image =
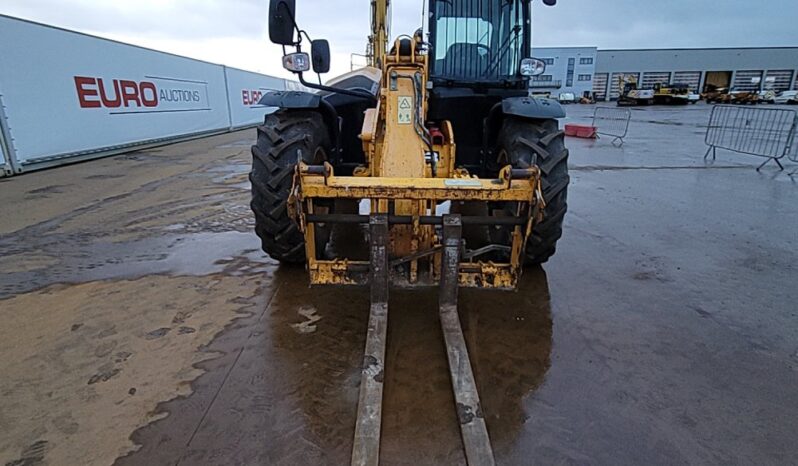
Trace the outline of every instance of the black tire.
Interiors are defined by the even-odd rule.
[[[250,204],[256,220],[255,232],[260,237],[263,251],[276,260],[286,263],[300,263],[305,261],[304,237],[293,220],[288,216],[287,203],[293,181],[293,174],[300,154],[305,163],[316,164],[323,162],[331,149],[329,135],[320,114],[310,111],[279,111],[265,117],[265,123],[257,128],[257,142],[251,149],[253,158],[251,171],[249,175],[252,189],[252,199]],[[318,251],[324,251],[327,235],[320,231],[316,236],[316,246]]]
[[[530,120],[512,117],[506,117],[498,137],[499,165],[509,163],[518,168],[527,168],[534,165],[541,169],[543,194],[546,204],[543,221],[535,227],[528,241],[525,256],[525,265],[545,263],[556,252],[556,244],[562,235],[563,220],[567,209],[567,190],[570,179],[567,165],[569,153],[564,144],[564,132],[560,130],[557,120],[552,119],[542,120]],[[494,238],[505,244],[510,245],[509,229],[493,230],[501,233],[501,238]],[[504,206],[505,215],[512,215],[515,209],[514,202]]]

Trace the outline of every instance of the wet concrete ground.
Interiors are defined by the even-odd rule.
[[[251,228],[246,177],[251,130],[0,180],[0,319],[0,464],[343,464],[349,461],[368,305],[366,289],[309,289],[303,269],[280,267],[261,253]],[[702,161],[708,106],[634,109],[626,145],[614,148],[607,137],[597,141],[569,139],[572,179],[565,233],[554,258],[541,269],[528,270],[517,293],[462,291],[461,314],[496,458],[500,464],[790,464],[797,455],[798,420],[798,310],[795,291],[798,238],[798,185],[783,172],[754,170],[760,159],[722,152],[710,166]],[[463,464],[434,292],[393,291],[391,297],[382,452],[383,464]],[[570,106],[568,122],[586,122],[591,106]]]

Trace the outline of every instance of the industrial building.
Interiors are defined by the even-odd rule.
[[[561,48],[543,48],[533,49],[533,56],[542,60],[546,63],[546,71],[541,75],[533,77],[529,87],[533,93],[549,93],[554,96],[564,93],[572,93],[577,96],[582,96],[586,92],[592,92],[597,52],[597,47],[565,47]]]
[[[547,71],[534,79],[530,86],[532,93],[548,93],[555,97],[564,92],[571,92],[582,96],[586,90],[593,92],[597,100],[615,100],[619,94],[618,80],[622,76],[634,76],[643,88],[649,88],[657,83],[684,83],[689,85],[694,92],[701,92],[709,85],[745,90],[772,89],[777,91],[798,89],[798,47],[728,48],[599,50],[591,47],[571,47],[567,48],[534,48],[533,55],[547,62]],[[595,57],[591,64],[588,57]]]

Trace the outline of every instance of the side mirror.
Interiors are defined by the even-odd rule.
[[[269,38],[273,43],[283,45],[293,45],[295,42],[294,38],[295,22],[294,18],[295,6],[295,0],[271,0],[269,7]]]
[[[329,72],[330,67],[330,61],[331,61],[329,45],[328,41],[324,39],[319,39],[311,41],[311,55],[313,71],[320,74]]]
[[[558,0],[543,0],[543,3],[548,6],[555,6],[557,1]]]

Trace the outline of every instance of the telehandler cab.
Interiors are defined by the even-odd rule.
[[[531,56],[531,0],[429,0],[426,29],[400,36],[389,45],[388,14],[389,0],[371,0],[371,29],[366,52],[369,65],[319,85],[306,80],[303,74],[311,69],[318,74],[330,71],[330,52],[327,40],[313,40],[297,25],[294,0],[272,0],[269,9],[269,37],[284,48],[283,67],[295,73],[308,91],[268,92],[258,103],[278,109],[257,129],[257,143],[252,148],[252,208],[264,251],[281,262],[306,263],[312,285],[371,285],[371,306],[352,460],[353,464],[377,464],[378,458],[389,286],[440,286],[440,315],[466,455],[470,464],[492,464],[493,457],[456,308],[458,286],[514,290],[524,264],[541,264],[554,254],[567,206],[568,154],[557,119],[566,115],[557,101],[530,97],[527,84],[532,76],[544,73],[545,63]],[[339,256],[327,245],[333,228],[341,224],[367,224],[369,241],[368,260]],[[358,213],[361,201],[368,201],[368,215]],[[302,50],[310,41],[310,55]],[[542,0],[552,6],[557,0]]]

